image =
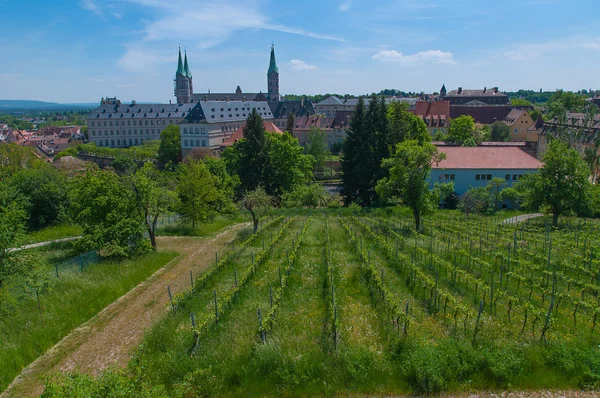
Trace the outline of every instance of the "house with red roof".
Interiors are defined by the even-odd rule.
[[[243,123],[233,134],[220,145],[220,150],[224,150],[229,147],[233,146],[235,143],[244,138],[243,135],[243,130],[246,124],[247,123]],[[277,127],[273,122],[269,121],[263,120],[263,124],[266,132],[271,133],[277,133],[281,134],[282,130]]]
[[[426,125],[431,136],[433,136],[439,132],[443,134],[448,132],[450,121],[450,101],[417,101],[414,114],[423,120]]]
[[[440,146],[439,151],[445,154],[446,158],[438,164],[434,164],[430,176],[431,187],[436,182],[454,182],[454,190],[460,197],[471,187],[484,187],[494,178],[500,178],[504,180],[507,188],[511,186],[525,175],[535,173],[542,167],[542,162],[515,146],[482,146],[474,147]]]

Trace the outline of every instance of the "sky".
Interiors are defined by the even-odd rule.
[[[444,83],[448,89],[498,87],[503,91],[526,89],[600,89],[600,0],[307,0],[301,1],[247,0],[0,0],[1,19],[0,50],[0,99],[24,99],[67,103],[98,102],[101,97],[115,96],[125,102],[166,102],[173,99],[173,80],[177,65],[177,47],[187,50],[195,92],[233,92],[238,84],[246,92],[266,92],[266,79],[271,43],[275,45],[282,94],[302,94],[335,93],[366,94],[388,88],[421,92],[436,92]]]

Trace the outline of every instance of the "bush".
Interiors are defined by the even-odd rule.
[[[493,214],[496,209],[494,199],[486,187],[481,187],[475,188],[471,187],[462,197],[458,206],[461,211],[467,215],[472,214]]]

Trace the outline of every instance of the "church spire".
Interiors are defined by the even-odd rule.
[[[183,66],[182,57],[181,52],[179,47],[178,65],[178,66],[176,74],[180,74],[185,75],[184,67]]]
[[[275,44],[272,44],[271,51],[270,59],[270,63],[268,71],[268,73],[272,73],[273,72],[278,73],[278,70],[275,58],[274,45]]]
[[[192,75],[190,71],[189,70],[187,55],[187,51],[185,51],[184,71],[184,73],[187,77],[192,78]]]

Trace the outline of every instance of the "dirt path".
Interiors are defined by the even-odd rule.
[[[220,250],[235,237],[235,233],[244,225],[239,224],[228,228],[211,238],[164,237],[157,238],[159,250],[179,252],[180,255],[139,285],[104,309],[96,316],[76,329],[25,369],[21,373],[0,396],[0,398],[9,397],[36,396],[42,393],[43,389],[42,377],[49,371],[67,371],[78,370],[86,373],[97,374],[109,366],[124,366],[128,363],[131,353],[140,343],[146,330],[168,310],[167,285],[174,295],[190,287],[190,269],[196,275],[209,266],[214,264],[215,250]]]
[[[504,220],[502,224],[515,224],[521,222],[526,221],[529,219],[545,216],[541,213],[535,213],[533,214],[528,214],[512,217]]]
[[[41,242],[25,245],[21,247],[8,249],[9,252],[15,252],[28,249],[40,247],[56,243],[65,242],[79,239],[82,237],[80,236],[76,236],[74,237],[70,237],[53,240],[49,241]]]

